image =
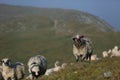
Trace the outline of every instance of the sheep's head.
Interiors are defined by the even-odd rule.
[[[40,66],[38,65],[34,65],[31,69],[31,71],[32,75],[36,77],[37,79],[40,75]]]
[[[5,58],[1,60],[1,63],[6,65],[10,65],[11,60],[9,58]]]
[[[76,47],[80,47],[81,43],[81,38],[85,37],[82,35],[83,36],[77,35],[74,37],[73,36],[73,40]]]
[[[60,62],[58,61],[56,61],[54,65],[55,67],[60,66]]]

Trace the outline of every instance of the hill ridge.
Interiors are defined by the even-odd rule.
[[[95,16],[89,13],[75,10],[67,9],[69,10],[65,9],[49,8],[40,8],[36,7],[20,6],[16,6],[4,4],[0,4],[0,14],[1,20],[0,18],[1,23],[0,24],[2,24],[2,22],[6,22],[6,21],[10,22],[12,18],[13,20],[15,19],[16,21],[16,18],[19,20],[18,18],[21,17],[23,18],[28,16],[29,17],[30,15],[34,15],[39,16],[46,17],[51,21],[54,23],[56,20],[60,22],[60,26],[62,24],[67,24],[65,23],[70,22],[72,21],[77,23],[78,24],[92,24],[102,31],[106,32],[109,31],[116,31],[113,27],[102,19],[97,16]]]

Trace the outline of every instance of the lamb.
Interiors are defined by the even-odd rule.
[[[83,58],[82,59],[82,60],[86,59],[84,60],[89,60],[90,61],[91,60],[91,56],[93,51],[92,42],[87,38],[83,36],[77,35],[73,38],[74,45],[73,43],[73,55],[75,56],[76,60],[77,63],[79,61],[79,57]]]
[[[6,58],[2,59],[1,61],[3,69],[2,75],[4,79],[5,80],[11,79],[12,80],[22,80],[24,77],[25,72],[24,71],[24,67],[23,63],[18,62],[14,64],[12,64],[10,59]]]
[[[28,67],[29,69],[28,70],[30,74],[26,79],[29,79],[34,80],[41,76],[45,74],[47,67],[47,61],[45,57],[41,55],[36,55],[38,56],[34,56],[29,59],[28,63]]]

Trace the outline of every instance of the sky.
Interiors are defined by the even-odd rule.
[[[56,8],[71,9],[78,10],[90,13],[94,15],[98,16],[103,19],[111,25],[117,29],[120,30],[120,0],[0,0],[0,3],[16,5],[31,6],[45,8]]]

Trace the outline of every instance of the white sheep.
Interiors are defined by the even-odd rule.
[[[99,60],[99,57],[98,59],[97,54],[96,56],[95,54],[91,56],[91,61]]]
[[[64,69],[65,69],[65,68],[67,65],[67,63],[62,63],[61,68]]]
[[[10,59],[6,58],[5,58],[1,60],[3,69],[2,75],[4,79],[5,80],[11,79],[12,80],[22,80],[24,77],[24,73],[25,75],[24,70],[24,65],[22,63],[18,62],[14,64],[12,64]]]
[[[110,55],[111,59],[114,55],[116,57],[120,56],[120,53],[118,49],[118,46],[116,46],[112,49],[111,53],[111,57]]]
[[[49,68],[51,69],[47,69],[45,73],[46,77],[47,76],[54,72],[53,68]]]
[[[73,55],[75,56],[76,60],[77,63],[79,61],[79,57],[83,58],[82,59],[82,60],[86,59],[84,60],[89,60],[90,61],[91,60],[91,56],[93,51],[92,42],[87,38],[83,36],[76,35],[73,39],[74,42],[73,47]]]
[[[47,76],[54,72],[58,72],[61,68],[60,63],[59,61],[56,61],[53,68],[47,69],[45,75],[47,75]]]
[[[102,53],[103,57],[104,58],[108,57],[108,52],[107,51],[103,51]]]
[[[28,63],[28,67],[29,69],[28,70],[30,74],[26,79],[32,79],[30,80],[36,79],[41,76],[45,74],[47,67],[47,61],[45,57],[41,55],[36,55],[38,56],[34,56],[29,59]],[[30,77],[29,78],[29,76],[30,76]]]
[[[58,61],[56,61],[53,68],[47,69],[45,75],[47,75],[47,76],[54,72],[56,72],[60,71],[60,70],[65,68],[67,64],[68,63],[63,63],[60,67],[60,62]]]
[[[53,71],[56,72],[60,71],[61,68],[60,63],[59,61],[56,61],[54,65]]]

